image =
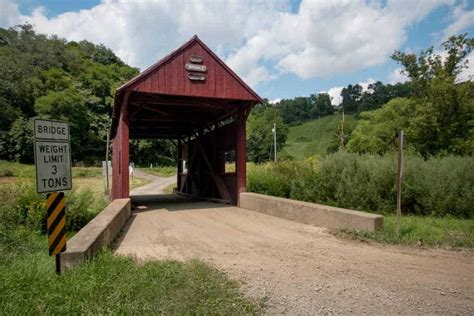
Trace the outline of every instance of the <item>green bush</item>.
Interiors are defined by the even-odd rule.
[[[248,179],[248,191],[335,206],[379,213],[393,213],[396,207],[396,155],[361,155],[341,152],[326,156],[320,161],[287,161],[249,166]],[[402,212],[408,214],[442,216],[448,215],[461,218],[474,218],[474,158],[453,156],[435,157],[425,160],[417,156],[407,156],[404,165],[402,192]]]
[[[311,195],[312,190],[317,182],[319,166],[316,160],[309,159],[304,161],[291,161],[287,160],[276,163],[269,162],[262,164],[249,164],[248,169],[248,190],[252,192],[258,192],[264,194],[288,198],[292,198],[304,200],[308,200],[307,196]]]
[[[85,190],[81,191],[72,191],[66,194],[66,223],[68,231],[77,231],[84,227],[88,222],[94,218],[96,214],[104,208],[106,203],[105,199],[99,200],[101,201],[95,199],[93,193],[89,190]]]
[[[101,175],[101,168],[97,167],[96,168],[90,167],[74,167],[72,170],[72,175],[74,178],[81,177],[93,177]]]
[[[363,156],[352,154],[337,153],[327,156],[321,164],[319,192],[315,198],[318,202],[343,207],[355,209],[381,212],[393,210],[396,197],[395,185],[396,173],[396,162],[392,157]]]
[[[8,169],[2,169],[4,170],[0,170],[0,177],[12,177],[14,176],[14,172],[12,170]]]
[[[3,202],[0,206],[0,227],[12,229],[21,225],[31,230],[46,232],[46,194],[37,194],[34,185],[28,184],[21,185],[5,186],[1,196]],[[72,191],[66,194],[66,226],[68,231],[77,231],[87,224],[96,214],[96,213],[104,208],[106,203],[105,199],[96,199],[90,190]]]

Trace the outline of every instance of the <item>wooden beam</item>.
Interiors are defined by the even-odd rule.
[[[123,99],[122,108],[117,128],[117,131],[113,141],[113,172],[112,195],[112,199],[125,198],[129,198],[129,174],[128,170],[129,158],[129,136],[128,103],[130,92],[126,92]]]
[[[218,190],[221,197],[225,200],[232,200],[231,196],[224,181],[223,180],[214,170],[208,159],[208,158],[201,143],[197,142],[197,143],[199,147],[203,158],[206,163],[207,166],[211,176]]]
[[[237,188],[236,197],[237,205],[240,205],[240,193],[247,191],[246,190],[246,114],[242,111],[238,113],[236,123],[236,158]]]

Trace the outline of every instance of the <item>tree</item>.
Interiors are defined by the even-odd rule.
[[[468,65],[467,55],[473,51],[474,39],[468,38],[466,33],[462,35],[452,36],[442,44],[444,51],[441,55],[434,53],[433,47],[419,53],[419,55],[397,52],[391,57],[404,67],[404,71],[411,79],[415,92],[416,107],[412,117],[410,129],[412,138],[418,150],[422,155],[426,156],[444,152],[459,154],[473,154],[474,150],[472,137],[474,125],[474,102],[473,98],[474,88],[473,82],[457,83],[457,77]]]
[[[403,128],[407,146],[426,157],[433,155],[447,153],[465,155],[472,155],[474,151],[474,84],[470,82],[456,83],[456,77],[467,65],[466,57],[472,50],[473,41],[464,35],[450,37],[443,45],[445,52],[436,55],[432,47],[418,55],[396,52],[392,57],[404,66],[404,70],[411,80],[414,92],[410,99],[394,99],[376,111],[362,113],[360,122],[348,144],[348,149],[357,152],[384,153],[392,148],[395,131]]]
[[[169,140],[165,140],[153,139],[151,140],[132,140],[130,144],[130,161],[140,165],[148,165],[151,163],[155,165],[157,164],[165,166],[166,165],[176,165],[176,161],[177,153],[176,146]]]
[[[414,88],[415,93],[419,97],[427,96],[429,83],[434,79],[445,80],[448,82],[454,83],[457,77],[464,69],[468,67],[468,61],[467,56],[472,50],[474,46],[474,39],[467,37],[467,33],[462,35],[452,36],[446,41],[442,45],[444,49],[444,55],[435,53],[433,47],[428,48],[426,51],[422,51],[417,55],[413,53],[405,53],[397,51],[392,55],[392,59],[401,64],[404,68],[402,72],[409,77]]]
[[[341,94],[342,100],[341,105],[346,113],[353,113],[357,112],[362,96],[362,86],[358,84],[352,85],[351,84],[346,87],[342,89]]]
[[[288,128],[284,122],[280,112],[267,104],[257,106],[256,110],[251,114],[247,122],[247,153],[249,161],[258,162],[266,161],[270,159],[270,152],[273,146],[273,137],[272,130],[274,123],[276,123],[277,135],[277,150],[282,148],[286,141],[288,130]]]
[[[360,115],[360,120],[357,126],[351,134],[351,137],[347,144],[347,150],[351,152],[385,154],[387,151],[395,150],[394,139],[395,132],[400,129],[406,129],[409,125],[409,119],[414,110],[414,104],[409,99],[403,98],[398,98],[390,101],[380,109],[368,112],[362,112]],[[407,143],[410,143],[407,136]]]
[[[311,102],[312,100],[313,106],[311,110],[310,115],[312,119],[318,118],[324,116],[333,114],[334,111],[329,94],[325,93],[320,93],[316,95],[312,94],[310,97]]]
[[[11,129],[8,133],[8,137],[6,141],[8,142],[7,150],[2,154],[6,154],[6,159],[10,160],[14,160],[18,161],[22,163],[33,163],[33,131],[32,122],[22,117],[14,121]]]
[[[11,141],[11,133],[24,138],[20,128],[22,122],[38,116],[68,120],[71,124],[73,158],[77,161],[94,162],[104,157],[106,131],[109,126],[115,90],[118,86],[138,73],[137,69],[127,66],[108,48],[85,41],[79,43],[66,41],[55,36],[47,36],[36,33],[31,25],[26,24],[8,29],[0,29],[0,138],[1,158],[7,159],[25,160],[25,152],[22,146]],[[31,151],[30,162],[34,158]]]

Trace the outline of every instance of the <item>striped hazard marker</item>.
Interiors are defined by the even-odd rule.
[[[62,252],[66,250],[66,231],[65,208],[65,197],[63,192],[53,192],[48,195],[47,200],[47,221],[48,239],[49,255],[52,256],[57,255]]]

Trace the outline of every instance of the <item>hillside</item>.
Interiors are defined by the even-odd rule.
[[[293,158],[299,160],[312,156],[325,154],[334,137],[338,127],[340,116],[338,113],[333,115],[324,117],[323,118],[306,122],[299,126],[291,127],[288,134],[288,138],[284,147],[280,152],[280,157],[288,156]],[[356,126],[357,122],[353,115],[345,115],[345,130],[352,129]]]

